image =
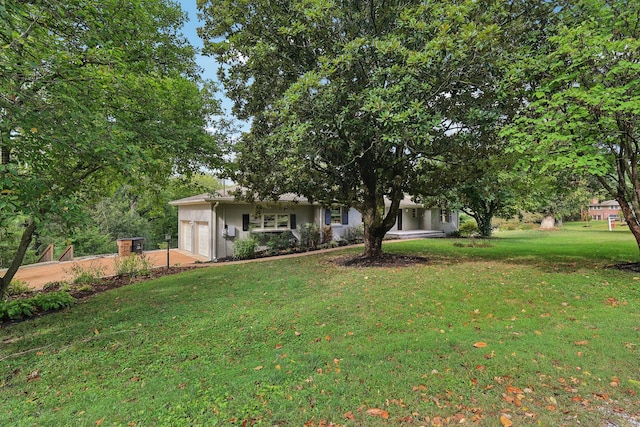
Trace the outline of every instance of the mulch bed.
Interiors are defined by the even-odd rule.
[[[166,268],[166,267],[152,269],[150,273],[133,277],[125,275],[100,278],[88,286],[84,285],[67,284],[63,282],[55,282],[48,285],[42,289],[33,291],[10,297],[9,299],[14,299],[29,298],[34,296],[39,293],[46,293],[59,291],[61,287],[66,285],[72,287],[67,292],[76,299],[84,299],[96,294],[128,285],[182,272],[194,269],[200,267],[195,265],[175,267]]]
[[[333,261],[340,266],[347,267],[363,268],[374,267],[382,267],[389,268],[404,267],[429,263],[429,259],[424,257],[399,254],[383,254],[382,258],[365,258],[361,256],[340,258]]]
[[[195,265],[188,266],[152,269],[149,274],[132,277],[128,276],[119,276],[105,277],[93,282],[90,286],[76,285],[68,285],[72,288],[66,292],[78,300],[85,300],[94,295],[131,284],[175,274],[194,269],[200,267]],[[8,300],[32,298],[39,293],[58,292],[62,286],[67,284],[62,283],[52,283],[51,285],[39,290],[32,291],[18,295],[11,296]],[[34,319],[55,312],[55,310],[49,312],[39,313],[34,316],[19,319],[0,321],[0,329],[15,324]]]
[[[640,273],[640,262],[631,262],[627,263],[622,263],[613,265],[608,268],[610,268],[624,271]]]

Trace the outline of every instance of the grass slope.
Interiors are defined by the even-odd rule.
[[[640,412],[640,320],[639,303],[640,275],[604,268],[613,263],[637,260],[638,250],[628,230],[605,231],[602,226],[569,225],[556,232],[523,231],[499,233],[489,247],[458,247],[449,239],[386,243],[385,251],[427,256],[431,263],[401,268],[348,268],[336,266],[333,259],[359,253],[359,249],[253,264],[217,266],[137,284],[101,294],[62,312],[0,329],[0,425],[27,426],[76,425],[170,426],[191,425],[400,425],[601,425],[607,419],[619,425],[633,425]]]

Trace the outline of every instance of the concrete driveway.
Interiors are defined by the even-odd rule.
[[[20,267],[14,278],[26,282],[31,289],[40,289],[47,283],[59,281],[71,281],[74,277],[74,270],[85,269],[85,270],[98,269],[102,274],[102,276],[110,276],[115,274],[115,261],[118,255],[101,255],[95,256],[78,258],[68,261],[59,262],[57,261],[28,265]],[[206,258],[193,255],[181,250],[171,248],[169,256],[169,266],[183,266],[193,264],[197,261],[206,261]],[[153,267],[158,267],[167,266],[167,250],[156,250],[154,251],[145,251],[144,254]],[[0,270],[1,274],[6,270]]]

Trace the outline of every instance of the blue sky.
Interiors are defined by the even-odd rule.
[[[189,20],[183,28],[183,33],[193,45],[202,50],[203,45],[202,41],[197,34],[197,28],[201,26],[197,18],[197,13],[196,0],[177,0],[184,11],[188,13],[189,17]],[[211,58],[206,57],[202,55],[198,55],[198,64],[205,69],[205,77],[209,79],[215,79],[216,76],[217,66],[216,62]]]
[[[197,11],[196,0],[176,0],[184,11],[188,13],[190,19],[183,28],[183,33],[193,46],[202,49],[203,43],[197,34],[197,28],[201,25],[197,18]],[[219,65],[213,58],[202,55],[197,55],[197,63],[204,69],[203,76],[204,78],[217,81],[217,72]],[[231,101],[220,94],[222,101],[222,106],[225,111],[227,116],[231,118]],[[243,126],[243,130],[247,130],[248,126]]]

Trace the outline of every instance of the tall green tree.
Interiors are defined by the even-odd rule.
[[[476,219],[481,237],[490,237],[492,232],[492,220],[494,216],[512,216],[530,192],[528,186],[532,179],[524,172],[515,168],[521,157],[519,153],[507,152],[509,141],[499,133],[505,126],[509,124],[526,103],[535,84],[535,79],[526,85],[512,78],[511,65],[520,58],[537,54],[546,45],[549,34],[553,31],[557,15],[554,11],[554,5],[547,1],[508,1],[493,9],[485,19],[498,27],[485,49],[474,52],[467,65],[468,71],[455,83],[443,102],[443,109],[448,121],[441,126],[442,132],[433,143],[442,147],[436,156],[422,159],[416,178],[420,184],[415,186],[425,202],[443,204],[460,209]]]
[[[449,147],[451,157],[447,160],[430,160],[422,166],[416,178],[422,183],[420,200],[428,205],[437,205],[460,210],[475,219],[481,237],[490,238],[493,230],[492,223],[494,217],[509,217],[517,213],[521,194],[525,193],[523,175],[513,169],[515,163],[511,156],[505,156],[504,152],[486,153],[487,147],[480,147],[476,144],[465,145],[461,147]]]
[[[640,46],[640,2],[625,0],[582,0],[559,5],[557,11],[563,21],[552,41],[552,49],[548,54],[536,56],[515,65],[525,74],[531,72],[536,73],[542,80],[517,126],[505,133],[517,143],[515,149],[527,154],[539,166],[542,173],[566,168],[593,175],[610,196],[618,201],[628,225],[640,247],[640,176],[639,172],[640,150]]]
[[[241,119],[252,119],[251,130],[234,146],[237,152],[235,180],[251,189],[253,197],[270,198],[286,192],[299,194],[327,205],[338,204],[354,207],[361,212],[365,226],[365,257],[380,257],[383,236],[396,222],[400,201],[407,192],[412,194],[412,177],[421,158],[434,153],[433,139],[446,119],[445,100],[455,85],[473,74],[472,59],[488,48],[500,27],[490,20],[492,9],[504,6],[508,2],[379,1],[292,0],[275,2],[264,0],[205,1],[200,4],[206,23],[201,32],[207,50],[221,62],[220,77],[228,95],[235,103],[234,113]]]
[[[162,182],[175,173],[189,174],[203,166],[214,167],[219,159],[218,141],[205,130],[209,117],[218,110],[210,85],[200,81],[194,50],[179,32],[185,16],[176,4],[167,0],[137,1],[110,0],[52,1],[1,2],[0,7],[0,178],[0,227],[17,215],[26,217],[24,229],[8,270],[0,280],[0,293],[6,289],[22,260],[35,231],[44,224],[58,217],[73,223],[83,206],[125,182],[139,186],[146,182]]]

